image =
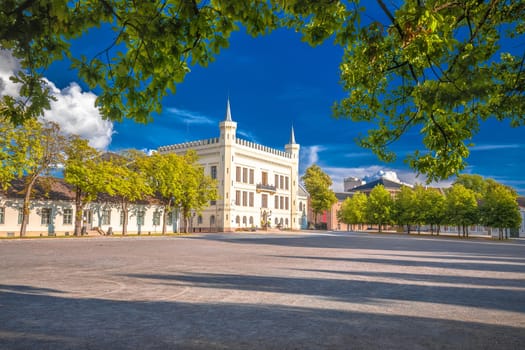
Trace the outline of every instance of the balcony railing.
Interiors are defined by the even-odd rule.
[[[276,192],[276,186],[267,184],[257,184],[256,187],[257,192],[269,192],[273,193]]]

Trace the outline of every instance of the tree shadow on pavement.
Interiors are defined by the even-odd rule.
[[[224,303],[193,303],[170,301],[122,301],[87,298],[74,298],[46,295],[39,291],[27,294],[14,291],[16,287],[3,286],[12,291],[0,292],[0,348],[5,349],[340,349],[344,348],[363,349],[487,349],[519,349],[525,341],[524,328],[469,322],[394,315],[383,313],[349,312],[336,310],[289,306]]]
[[[405,280],[399,283],[392,283],[369,280],[360,280],[325,278],[288,277],[239,275],[233,274],[216,274],[195,273],[182,275],[156,274],[127,274],[126,277],[132,277],[142,279],[149,279],[165,285],[183,285],[200,288],[223,289],[242,291],[267,292],[314,296],[339,301],[354,303],[376,303],[380,300],[392,300],[433,303],[521,312],[525,312],[525,293],[521,290],[512,290],[501,288],[471,287],[461,286],[446,286],[411,284]]]

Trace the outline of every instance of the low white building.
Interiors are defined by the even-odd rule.
[[[51,178],[44,182],[38,182],[35,186],[30,204],[29,220],[26,231],[26,236],[40,236],[73,235],[74,231],[74,222],[76,213],[75,206],[75,194],[72,188],[61,179],[57,178]],[[119,203],[109,197],[87,204],[84,211],[82,227],[85,233],[96,234],[105,234],[109,232],[117,233],[122,232],[123,215]],[[0,193],[0,237],[15,237],[19,235],[22,219],[23,198],[21,181],[15,181],[7,193]],[[152,199],[134,203],[129,205],[127,232],[132,234],[162,233],[162,208]],[[178,223],[177,216],[168,216],[167,232],[177,232]]]

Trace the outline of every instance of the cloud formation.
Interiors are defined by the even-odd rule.
[[[57,123],[65,134],[70,135],[77,135],[87,140],[92,147],[103,150],[107,148],[111,142],[113,131],[113,123],[102,118],[99,111],[95,106],[96,95],[91,92],[83,92],[80,86],[76,82],[71,82],[67,88],[59,89],[53,82],[46,80],[49,87],[56,101],[51,101],[51,109],[44,112],[44,119]],[[13,57],[9,51],[4,50],[0,50],[0,96],[7,95],[17,98],[19,95],[19,86],[8,79],[20,68],[18,61]]]
[[[166,108],[168,112],[180,117],[178,120],[183,123],[190,124],[215,124],[216,122],[214,119],[204,115],[197,112],[182,109],[174,108],[176,107]]]

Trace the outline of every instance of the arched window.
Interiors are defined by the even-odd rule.
[[[299,211],[302,211],[303,209],[303,203],[301,202],[299,202]]]
[[[199,215],[197,219],[197,224],[201,224],[203,223],[203,219],[202,215]]]
[[[285,220],[285,226],[288,227],[289,223],[289,221],[287,217]]]
[[[240,216],[237,215],[236,218],[235,222],[237,223],[235,224],[240,224]]]
[[[210,220],[210,226],[214,226],[215,224],[215,216],[213,215],[211,215]]]
[[[252,225],[254,224],[254,221],[253,216],[250,216],[249,220],[249,224]]]
[[[248,225],[247,224],[247,217],[245,216],[244,215],[242,221],[244,226]]]
[[[279,222],[277,217],[276,219],[275,217],[275,226],[277,226]]]

